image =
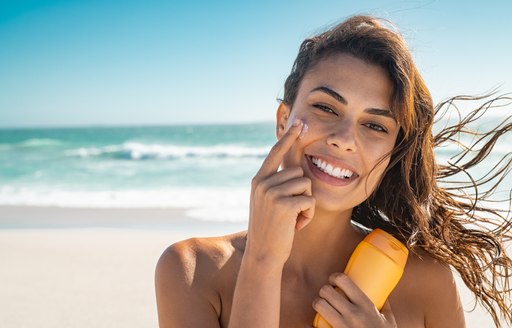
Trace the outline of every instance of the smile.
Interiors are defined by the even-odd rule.
[[[315,156],[306,155],[311,170],[314,174],[318,178],[327,183],[335,185],[345,185],[351,182],[358,177],[358,174],[346,167],[342,164],[337,164]]]
[[[320,169],[324,172],[331,176],[342,179],[348,179],[352,177],[354,173],[354,172],[350,171],[350,170],[338,167],[334,167],[326,162],[318,158],[312,157],[311,156],[311,161]]]

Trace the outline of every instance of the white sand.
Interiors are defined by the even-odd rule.
[[[0,327],[157,327],[153,281],[153,269],[160,253],[169,243],[178,238],[175,234],[143,231],[97,229],[69,230],[20,230],[0,231],[0,285]]]
[[[186,219],[181,211],[149,210],[130,211],[116,210],[65,210],[46,208],[32,209],[12,207],[0,207],[0,327],[158,327],[153,279],[155,265],[162,251],[169,245],[178,240],[194,236],[202,236],[233,232],[243,228],[244,224],[209,224]],[[467,327],[493,327],[491,318],[480,308],[467,315]],[[460,288],[463,302],[467,309],[473,305],[472,298],[465,288]],[[79,228],[78,219],[85,220],[93,214],[93,227]],[[161,229],[141,228],[141,223],[150,224]],[[131,223],[127,225],[116,220],[124,217]],[[24,223],[14,228],[16,217]],[[69,224],[69,218],[75,218],[75,224]],[[28,228],[37,225],[47,228]],[[140,224],[135,221],[138,215]],[[122,227],[110,227],[117,224]]]

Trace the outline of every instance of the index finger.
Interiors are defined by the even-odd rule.
[[[352,303],[360,305],[365,305],[372,308],[376,306],[368,296],[368,295],[359,288],[349,276],[344,273],[333,273],[329,278],[330,283],[340,289]]]
[[[293,124],[288,130],[276,143],[271,149],[271,150],[265,159],[260,169],[257,174],[261,176],[267,176],[273,173],[277,172],[278,169],[283,160],[285,154],[291,147],[299,135],[301,131],[303,123],[300,119],[296,119]]]

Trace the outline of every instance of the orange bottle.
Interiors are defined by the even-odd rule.
[[[401,278],[407,259],[409,251],[401,242],[386,232],[380,229],[374,229],[371,233],[366,236],[357,246],[352,254],[344,271],[353,281],[373,302],[378,309],[381,310],[386,300]],[[313,325],[316,328],[331,328],[331,325],[317,313],[314,320]]]

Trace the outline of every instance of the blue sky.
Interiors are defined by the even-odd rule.
[[[276,98],[282,96],[284,82],[302,40],[353,14],[369,13],[392,20],[400,29],[409,43],[418,66],[437,101],[455,94],[481,93],[498,86],[505,92],[512,92],[512,65],[509,58],[512,51],[512,1],[422,1],[215,1],[112,1],[21,1],[0,1],[0,127],[122,125],[271,121],[275,118]]]

